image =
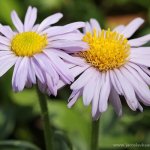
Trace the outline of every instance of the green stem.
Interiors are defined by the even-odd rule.
[[[37,86],[37,93],[39,98],[39,102],[41,110],[41,114],[43,122],[44,133],[46,148],[46,150],[53,150],[53,144],[52,139],[53,141],[52,135],[52,131],[50,123],[48,109],[47,100],[44,94],[42,94],[39,90]]]
[[[92,127],[91,140],[91,150],[98,150],[98,146],[99,136],[99,119],[95,121],[92,121]]]

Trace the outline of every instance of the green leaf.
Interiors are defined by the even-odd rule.
[[[7,23],[12,25],[12,20],[11,22],[10,14],[12,10],[17,10],[15,11],[19,12],[19,15],[22,11],[22,8],[16,0],[0,0],[0,11],[1,9],[0,14],[0,20],[3,20],[3,22]]]
[[[15,103],[22,106],[34,106],[37,102],[38,104],[38,101],[36,93],[33,89],[25,89],[24,91],[17,93],[12,92],[11,95],[12,98]]]
[[[37,0],[31,0],[29,1],[30,5],[31,3],[37,6],[43,7],[41,8],[44,9],[55,9],[59,7],[60,7],[64,0],[46,0],[38,1],[38,2],[37,4]]]
[[[1,109],[0,110],[0,139],[2,139],[8,137],[14,129],[15,125],[15,120],[16,122],[15,118],[15,114],[14,116],[15,112],[14,113],[13,108],[9,105],[10,106],[6,106]]]
[[[90,107],[87,107],[83,106],[82,101],[83,100],[79,99],[75,106],[72,109],[68,109],[67,106],[67,100],[66,102],[53,100],[54,101],[49,101],[48,105],[50,112],[50,117],[51,121],[55,127],[60,129],[66,131],[69,138],[72,142],[75,148],[78,149],[84,150],[88,150],[90,139],[90,128],[91,130],[90,124],[90,120],[91,114],[89,110]],[[36,112],[40,112],[39,107],[38,109],[34,107],[34,108]]]
[[[73,150],[72,145],[69,139],[65,133],[59,130],[60,131],[55,131],[54,137],[55,145],[54,143],[55,150],[61,150],[59,149],[64,150]]]
[[[0,149],[3,150],[40,150],[38,147],[30,143],[22,141],[18,141],[12,140],[13,141],[9,140],[11,141],[1,141],[0,144]]]

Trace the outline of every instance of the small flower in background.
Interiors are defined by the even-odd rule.
[[[39,24],[34,25],[37,17],[37,9],[33,7],[29,7],[26,14],[25,19],[23,24],[14,10],[11,14],[11,16],[14,26],[18,30],[14,31],[8,26],[0,25],[0,77],[4,74],[14,65],[15,65],[13,73],[12,81],[13,91],[22,91],[25,86],[29,87],[38,82],[40,88],[43,92],[46,89],[48,89],[47,93],[55,95],[57,94],[58,85],[60,80],[64,84],[68,84],[75,79],[74,78],[70,71],[68,67],[69,64],[81,64],[78,58],[75,58],[66,53],[69,53],[81,51],[87,48],[87,44],[81,41],[83,36],[77,29],[85,26],[85,22],[77,22],[73,23],[63,26],[50,26],[57,22],[61,19],[63,15],[61,13],[57,13],[48,17]]]
[[[150,47],[140,47],[150,41],[150,34],[139,38],[133,39],[128,40],[143,23],[145,21],[141,18],[137,18],[132,21],[126,26],[122,25],[118,26],[113,30],[102,30],[99,24],[95,19],[91,19],[89,23],[87,22],[84,30],[84,34],[83,41],[87,42],[89,46],[89,49],[75,54],[86,61],[84,67],[77,66],[71,69],[74,71],[76,70],[80,75],[76,81],[70,86],[73,91],[69,99],[68,107],[71,107],[77,100],[81,96],[83,96],[83,102],[86,106],[92,103],[92,115],[96,120],[101,113],[106,111],[108,106],[108,100],[113,106],[116,112],[119,116],[122,115],[122,105],[119,96],[120,95],[124,96],[129,107],[134,111],[138,109],[143,112],[143,109],[139,102],[141,102],[146,105],[150,105],[150,91],[148,85],[150,85],[150,72],[147,67],[150,67]]]

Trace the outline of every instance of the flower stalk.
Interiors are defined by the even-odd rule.
[[[45,140],[46,150],[54,150],[53,147],[53,139],[52,130],[49,117],[48,109],[47,100],[44,94],[42,94],[39,90],[37,86],[37,92],[39,100],[40,107],[41,109],[41,113],[43,124],[44,134]]]
[[[99,123],[100,119],[93,121],[92,122],[92,126],[91,139],[91,150],[98,150],[98,146],[99,136]]]

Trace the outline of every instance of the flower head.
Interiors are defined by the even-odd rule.
[[[81,63],[78,58],[75,58],[69,55],[69,53],[81,51],[87,48],[87,44],[82,41],[81,40],[83,36],[79,31],[78,33],[78,28],[84,27],[85,23],[83,22],[77,22],[62,26],[51,26],[55,23],[61,19],[63,15],[61,13],[57,13],[46,18],[39,24],[35,24],[37,16],[37,9],[33,7],[29,7],[25,16],[24,24],[20,19],[15,11],[11,12],[11,17],[16,30],[14,31],[8,26],[0,25],[0,77],[4,74],[14,65],[15,65],[13,73],[12,83],[14,91],[22,91],[25,86],[29,87],[38,82],[40,88],[42,90],[44,89],[40,87],[45,87],[48,91],[49,95],[50,94],[56,95],[58,87],[59,81],[61,81],[65,84],[69,84],[70,82],[74,80],[74,77],[69,70],[68,63],[73,64],[77,64]]]
[[[106,71],[114,68],[118,68],[124,64],[128,59],[128,58],[130,51],[130,45],[129,45],[127,40],[124,36],[119,34],[120,33],[110,31],[110,29],[106,30],[108,31],[103,30],[97,34],[97,32],[98,31],[94,30],[93,33],[87,32],[83,38],[83,41],[87,42],[90,46],[91,47],[87,50],[89,51],[84,51],[79,53],[79,56],[83,58],[94,67],[100,70],[101,71]]]
[[[150,91],[148,86],[150,83],[150,72],[147,67],[150,67],[150,47],[140,47],[149,41],[150,41],[150,34],[139,38],[133,39],[128,40],[140,26],[144,21],[140,18],[136,18],[127,25],[128,26],[121,25],[117,27],[113,30],[102,30],[99,24],[95,19],[91,19],[90,22],[86,22],[86,26],[84,29],[84,34],[83,41],[87,42],[89,46],[87,50],[76,53],[76,56],[80,57],[80,59],[84,59],[85,63],[84,67],[76,66],[71,69],[77,72],[76,76],[81,74],[75,82],[70,86],[73,91],[69,99],[68,107],[71,107],[77,100],[81,96],[83,96],[83,101],[84,105],[88,105],[92,102],[92,116],[97,119],[101,113],[106,111],[108,106],[108,101],[112,104],[118,115],[122,115],[122,108],[121,101],[119,95],[121,95],[125,97],[127,103],[132,110],[138,109],[142,111],[143,109],[140,103],[141,102],[146,105],[150,105]]]

